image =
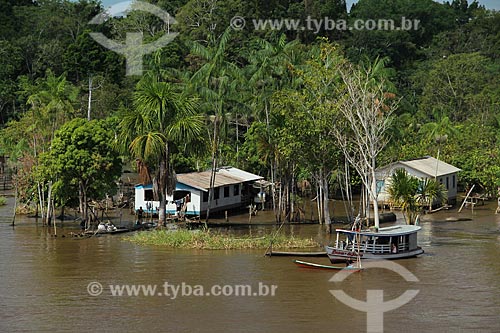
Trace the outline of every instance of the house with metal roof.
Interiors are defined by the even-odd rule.
[[[378,195],[377,199],[379,203],[383,205],[388,204],[389,200],[389,195],[387,191],[391,181],[391,177],[395,170],[400,169],[405,169],[409,174],[422,180],[429,179],[436,179],[445,186],[448,194],[448,203],[455,203],[457,195],[457,181],[458,173],[462,170],[433,157],[427,156],[425,157],[411,160],[395,162],[383,167],[377,169],[375,173],[377,181],[377,191]]]
[[[214,191],[210,211],[214,212],[244,207],[255,201],[255,196],[259,191],[259,187],[254,186],[255,182],[263,180],[263,177],[232,167],[222,167],[217,169],[215,176]],[[206,171],[180,174],[177,175],[176,188],[172,196],[167,197],[167,214],[175,215],[181,212],[187,215],[195,215],[199,216],[205,214],[209,205],[208,201],[209,197],[211,170]],[[135,186],[135,211],[142,207],[145,212],[152,213],[158,213],[160,202],[154,200],[152,184],[140,184]]]

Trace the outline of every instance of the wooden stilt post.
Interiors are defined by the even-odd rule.
[[[468,192],[459,210],[458,209],[458,213],[460,213],[464,206],[467,201],[467,200],[475,186],[475,183]]]
[[[17,207],[17,185],[15,188],[14,205],[13,217],[11,226],[15,226],[16,211]]]

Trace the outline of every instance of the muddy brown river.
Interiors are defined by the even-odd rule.
[[[135,245],[122,239],[120,235],[95,237],[87,239],[52,238],[48,228],[35,224],[34,219],[18,217],[14,228],[9,225],[13,198],[9,198],[9,205],[0,208],[0,332],[87,332],[91,331],[118,332],[374,332],[375,327],[367,327],[367,313],[353,309],[334,297],[329,290],[340,290],[364,303],[370,290],[382,291],[384,304],[410,290],[418,290],[416,297],[400,307],[382,314],[384,332],[500,332],[500,215],[494,215],[494,204],[475,208],[474,213],[467,209],[458,215],[456,211],[447,211],[425,216],[418,241],[426,253],[420,257],[395,262],[411,272],[419,281],[408,281],[389,269],[372,268],[351,275],[342,282],[329,282],[335,272],[296,267],[288,257],[263,257],[263,251],[207,251],[177,250]],[[313,237],[324,243],[328,242],[319,225],[295,225],[285,227],[286,232],[306,237]],[[273,229],[272,225],[254,227],[232,227],[227,232],[257,236]],[[127,290],[120,296],[116,293],[126,286],[148,286],[154,295],[141,293],[126,295]],[[57,231],[61,235],[74,231],[74,224],[67,223]],[[448,216],[473,218],[471,221],[445,222]],[[237,286],[249,287],[250,295],[235,295]],[[328,264],[327,258],[309,258],[314,262]],[[266,219],[266,214],[261,214],[260,219]]]

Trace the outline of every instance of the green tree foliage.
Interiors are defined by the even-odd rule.
[[[92,78],[91,117],[102,119],[116,115],[121,110],[137,110],[138,82],[147,78],[126,77],[123,57],[101,46],[89,36],[89,32],[101,32],[111,39],[122,43],[127,32],[143,32],[144,44],[154,41],[170,29],[181,33],[171,44],[143,58],[145,70],[159,83],[169,85],[174,96],[189,94],[201,98],[195,112],[208,127],[198,138],[213,144],[202,157],[171,140],[171,165],[186,171],[216,163],[240,166],[267,177],[273,182],[289,183],[292,198],[294,184],[304,176],[314,185],[320,168],[325,166],[324,175],[336,168],[329,162],[337,156],[326,135],[328,129],[322,121],[336,108],[324,102],[335,99],[337,85],[328,81],[335,74],[325,70],[317,36],[326,36],[337,43],[336,55],[349,59],[354,67],[371,70],[371,81],[392,82],[383,90],[401,99],[391,128],[389,146],[376,158],[379,165],[402,159],[433,155],[462,169],[460,185],[476,183],[492,194],[497,192],[499,159],[500,73],[500,14],[483,8],[474,1],[455,0],[445,3],[429,0],[360,0],[347,15],[344,0],[313,1],[263,0],[240,1],[200,0],[150,1],[176,17],[178,24],[170,27],[149,13],[132,11],[123,17],[114,17],[99,25],[88,25],[89,20],[102,10],[102,4],[93,0],[0,0],[0,128],[0,153],[10,155],[14,165],[24,173],[17,178],[27,187],[22,199],[31,200],[47,191],[43,181],[34,190],[31,185],[38,182],[30,172],[39,162],[40,153],[48,150],[58,128],[71,119],[85,115],[89,98],[89,78]],[[303,24],[306,17],[335,20],[346,18],[352,25],[356,19],[393,19],[399,27],[402,18],[419,21],[419,30],[406,30],[321,31],[317,34],[306,30],[257,31],[253,29],[252,19],[301,19]],[[247,25],[243,31],[228,31],[228,24],[234,15],[245,17]],[[154,160],[150,171],[154,174],[159,166]],[[137,133],[144,134],[143,128],[131,128]],[[139,155],[130,155],[128,146],[124,155],[134,158]],[[123,141],[132,142],[134,138],[126,137]]]
[[[51,181],[54,185],[53,191],[60,201],[64,202],[78,195],[81,210],[82,218],[87,218],[87,204],[89,200],[101,199],[107,194],[114,194],[116,190],[116,181],[121,173],[121,160],[117,152],[113,147],[114,135],[112,121],[94,120],[89,122],[83,119],[76,118],[66,123],[57,131],[51,145],[51,149],[40,156],[39,176],[47,181]]]
[[[15,81],[22,65],[22,59],[21,50],[10,42],[5,40],[0,40],[0,124],[5,124],[10,117],[13,116],[13,106],[15,106],[16,99],[15,95],[16,89]]]
[[[497,89],[499,82],[500,68],[489,59],[477,53],[470,54],[458,54],[436,61],[430,70],[426,71],[425,78],[420,76],[416,83],[422,87],[422,94],[420,100],[420,109],[423,119],[428,119],[433,116],[434,110],[440,110],[442,116],[446,116],[455,122],[464,120],[472,116],[480,116],[489,112],[500,96]]]
[[[456,22],[456,15],[454,10],[431,0],[410,1],[404,0],[360,0],[353,8],[351,12],[351,21],[358,20],[368,20],[393,19],[396,27],[402,27],[402,18],[413,21],[419,20],[418,29],[405,30],[401,29],[388,30],[380,29],[371,30],[367,29],[353,30],[351,35],[348,39],[348,56],[352,59],[359,60],[361,56],[368,55],[371,59],[388,56],[392,64],[399,68],[418,58],[419,49],[428,45],[435,34],[455,28]]]
[[[344,60],[336,46],[323,41],[312,53],[312,58],[296,73],[301,82],[300,88],[294,89],[285,88],[275,94],[273,100],[274,134],[279,154],[282,158],[281,164],[282,174],[287,175],[284,171],[294,165],[312,175],[319,192],[318,201],[320,201],[320,222],[331,223],[329,211],[329,187],[331,175],[343,161],[337,142],[331,134],[331,123],[338,113],[339,88],[342,84],[338,71]],[[282,180],[282,185],[286,184],[286,176]]]

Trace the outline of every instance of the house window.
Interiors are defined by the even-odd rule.
[[[449,177],[446,177],[446,188],[448,191],[449,187]]]
[[[455,177],[457,176],[453,175],[452,178],[452,188],[455,188],[456,186],[456,178]]]
[[[376,183],[377,188],[376,189],[378,195],[382,190],[385,184],[385,180],[377,180]]]
[[[224,198],[225,198],[229,197],[230,193],[230,189],[229,186],[225,186],[224,189]]]
[[[203,202],[208,202],[209,192],[203,192],[203,199],[202,197]]]
[[[233,191],[233,195],[236,196],[238,196],[240,191],[240,189],[239,184],[235,185],[234,186]]]
[[[153,191],[152,189],[145,189],[144,192],[144,200],[147,201],[152,201],[154,200]]]
[[[220,188],[214,188],[213,191],[214,191],[214,195],[213,195],[215,200],[218,200],[220,196]]]
[[[439,178],[440,185],[441,184],[443,184],[443,178]]]

